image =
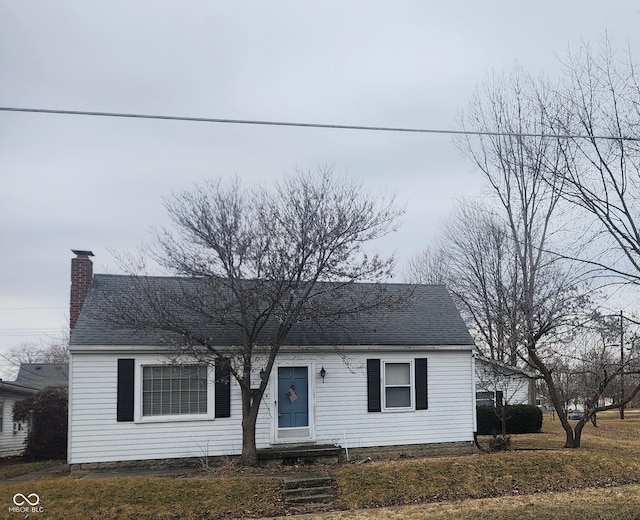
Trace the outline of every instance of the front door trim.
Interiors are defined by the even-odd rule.
[[[274,415],[272,419],[271,436],[271,444],[300,443],[315,442],[315,362],[306,363],[294,362],[282,362],[275,365],[272,372],[275,376],[271,382],[271,395],[276,396],[273,401],[274,407]],[[304,427],[295,427],[279,428],[279,405],[278,401],[279,383],[279,369],[288,367],[303,368],[307,367],[308,401],[308,425]]]

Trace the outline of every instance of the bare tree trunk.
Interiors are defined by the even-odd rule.
[[[549,392],[552,402],[565,433],[565,448],[578,448],[580,445],[580,436],[578,436],[577,445],[574,431],[567,418],[567,415],[563,407],[559,402],[559,396],[554,384],[551,380],[551,387],[549,388]],[[545,376],[545,381],[549,387],[550,385],[550,381]]]
[[[258,464],[258,450],[256,447],[256,423],[255,419],[248,418],[242,420],[242,466],[254,466]]]
[[[500,420],[501,418],[501,424],[502,436],[506,438],[507,430],[507,416],[506,405],[503,403],[500,404],[501,411],[501,415]]]
[[[528,404],[531,406],[536,406],[537,386],[537,380],[532,378],[530,378],[528,382]]]
[[[256,439],[256,425],[260,399],[252,400],[250,385],[246,387],[243,384],[242,393],[242,431],[243,435],[242,448],[242,464],[245,466],[256,466],[258,462]]]
[[[553,379],[551,371],[542,361],[535,351],[535,343],[527,345],[530,361],[541,374],[547,386],[549,396],[566,435],[564,448],[577,448],[580,444],[580,440],[581,428],[577,438],[577,446],[576,443],[576,436],[569,422],[558,390]]]
[[[242,426],[243,435],[242,452],[242,464],[245,466],[257,466],[258,461],[255,432],[256,420],[250,416],[243,418]]]
[[[574,429],[569,428],[567,431],[567,435],[565,444],[564,448],[572,448],[576,449],[581,447],[581,435],[586,422],[586,416],[577,423]]]

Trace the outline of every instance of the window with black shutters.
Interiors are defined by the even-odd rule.
[[[367,359],[367,390],[368,412],[428,410],[428,369],[427,358],[416,358],[411,360],[401,361],[374,359]]]

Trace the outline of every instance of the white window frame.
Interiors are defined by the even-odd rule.
[[[415,411],[415,375],[414,360],[400,359],[387,359],[382,361],[381,373],[382,383],[382,411],[394,413],[399,412],[411,412]],[[387,373],[386,366],[394,364],[403,364],[409,366],[409,384],[407,385],[387,385],[386,379],[387,377]],[[405,388],[409,386],[410,396],[410,405],[406,407],[387,407],[387,387],[391,388],[396,387]]]
[[[189,414],[155,415],[143,415],[143,397],[144,381],[143,374],[144,368],[155,367],[167,367],[172,365],[166,363],[142,362],[136,361],[135,377],[139,380],[136,385],[137,390],[134,397],[135,423],[181,422],[188,422],[210,420],[214,420],[215,416],[215,402],[214,398],[215,384],[215,378],[213,372],[213,367],[207,365],[207,413]],[[184,363],[183,366],[204,366],[204,363]]]

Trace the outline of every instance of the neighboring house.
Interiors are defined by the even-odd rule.
[[[493,406],[501,404],[507,404],[512,405],[529,403],[529,384],[533,376],[526,370],[516,367],[476,354],[475,360],[476,376],[476,404],[480,406]]]
[[[354,334],[328,323],[321,333],[294,326],[277,358],[261,407],[256,432],[258,449],[297,446],[333,445],[348,448],[352,455],[360,450],[393,447],[397,452],[412,453],[412,448],[437,447],[471,452],[476,424],[474,390],[474,343],[445,286],[435,285],[416,285],[411,303],[401,310],[387,312],[370,329]],[[192,362],[172,366],[169,357],[170,351],[157,334],[121,330],[99,316],[105,295],[116,295],[130,287],[130,276],[92,275],[90,251],[77,252],[72,262],[72,286],[70,360],[70,420],[68,460],[72,464],[239,455],[242,448],[240,388],[234,379],[228,384],[222,367],[213,367]],[[210,331],[219,347],[237,345],[238,332],[215,327]],[[175,278],[154,278],[154,284],[175,284]],[[407,286],[389,284],[389,291],[406,290]],[[88,288],[87,296],[77,289],[78,285]]]
[[[21,363],[16,379],[16,383],[39,390],[52,386],[68,386],[68,364],[42,363]]]
[[[15,403],[37,393],[41,389],[50,386],[68,386],[68,364],[46,364],[40,363],[28,364],[22,363],[15,382],[0,381],[0,457],[18,456],[22,454],[25,447],[24,443],[27,436],[27,424],[23,422],[13,422],[13,407]]]
[[[25,447],[24,443],[27,435],[26,423],[13,421],[13,407],[16,402],[26,398],[38,392],[36,388],[26,387],[15,382],[9,382],[0,380],[0,458],[17,456],[21,455]]]

